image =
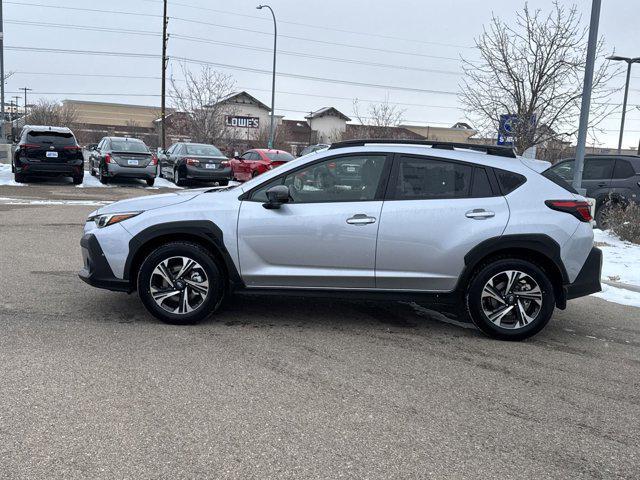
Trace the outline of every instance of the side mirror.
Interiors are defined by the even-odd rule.
[[[263,204],[263,207],[267,209],[279,209],[282,204],[288,203],[290,199],[290,195],[289,188],[285,185],[276,185],[267,190],[266,194],[268,202]]]

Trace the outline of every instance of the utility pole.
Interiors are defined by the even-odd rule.
[[[160,145],[163,151],[166,149],[166,133],[165,129],[166,111],[166,71],[168,62],[167,57],[167,50],[168,36],[167,32],[168,20],[167,14],[168,6],[168,0],[164,0],[163,5],[163,18],[162,49],[162,65],[161,88],[161,117],[160,140]]]
[[[25,121],[26,123],[27,107],[28,106],[27,99],[27,93],[28,91],[32,91],[33,89],[27,87],[23,87],[18,89],[21,90],[24,92],[24,113]]]
[[[0,124],[0,135],[1,143],[6,143],[5,128],[5,84],[4,61],[4,41],[3,18],[3,5],[2,0],[0,0],[0,79],[1,83],[0,90],[0,117],[1,115]]]
[[[631,70],[632,64],[636,63],[640,63],[640,57],[630,58],[632,57],[611,56],[606,58],[611,61],[623,61],[627,63],[626,83],[625,84],[624,97],[622,109],[622,114],[618,145],[618,149],[617,153],[620,155],[621,153],[624,131],[626,113],[627,107],[628,93],[630,81]]]
[[[273,20],[274,27],[273,60],[272,83],[271,109],[270,124],[270,131],[268,144],[268,148],[272,149],[274,144],[275,130],[275,92],[276,70],[277,46],[277,24],[275,14],[272,8],[268,5],[260,5],[255,8],[260,9],[267,8],[271,13]]]
[[[582,97],[575,163],[574,169],[573,186],[582,195],[586,194],[586,190],[582,188],[582,178],[583,174],[586,140],[588,125],[595,58],[597,46],[597,39],[601,6],[601,0],[593,0],[592,5],[585,70]]]

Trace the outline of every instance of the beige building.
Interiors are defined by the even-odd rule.
[[[352,120],[334,107],[324,107],[316,111],[312,112],[305,118],[311,130],[317,132],[317,143],[330,143],[342,137],[346,130],[347,122]]]
[[[419,135],[425,139],[430,140],[448,142],[467,143],[470,137],[476,134],[478,132],[467,124],[462,122],[458,122],[451,127],[425,126],[408,125],[404,124],[400,125],[400,127],[411,131]]]

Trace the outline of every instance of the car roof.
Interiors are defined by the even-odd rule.
[[[67,127],[46,126],[40,125],[26,125],[22,128],[25,130],[34,131],[50,131],[60,133],[72,133],[72,131]]]
[[[114,136],[110,137],[105,137],[111,140],[119,140],[135,142],[144,143],[141,139],[126,137],[117,137]]]

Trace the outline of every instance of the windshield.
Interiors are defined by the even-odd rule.
[[[272,161],[278,161],[287,162],[295,159],[294,158],[291,154],[290,154],[286,152],[265,152],[266,156]]]
[[[28,131],[26,142],[34,144],[44,144],[58,146],[72,146],[76,145],[76,140],[71,132],[38,131]]]
[[[215,147],[211,145],[190,144],[186,146],[186,152],[188,155],[207,156],[216,156],[220,157],[224,155]]]
[[[111,150],[115,152],[120,152],[143,153],[149,153],[147,146],[142,142],[137,141],[117,140],[111,140]]]

